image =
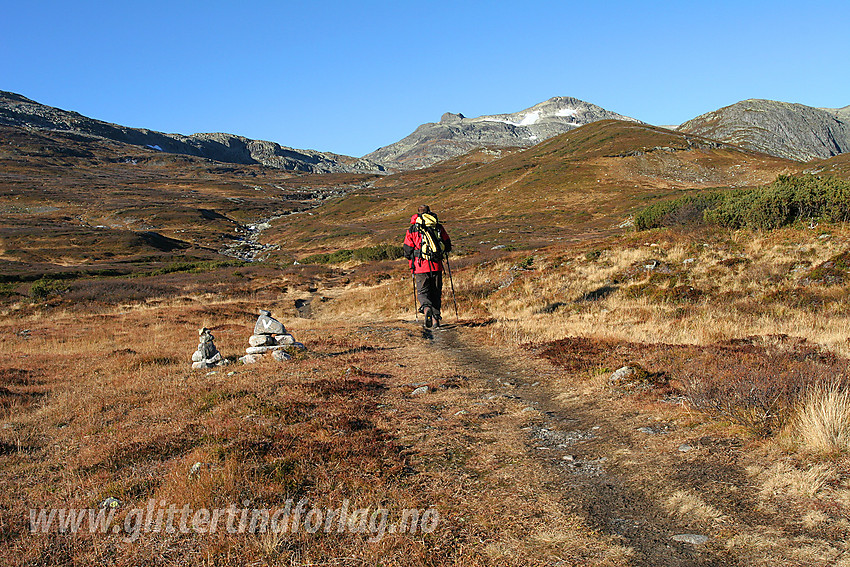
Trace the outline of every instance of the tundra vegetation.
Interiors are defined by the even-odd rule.
[[[282,174],[246,165],[224,173],[211,164],[142,152],[134,156],[154,199],[175,198],[171,217],[160,207],[147,211],[117,191],[102,209],[91,207],[93,175],[144,194],[114,161],[81,167],[64,179],[65,202],[4,180],[4,200],[24,196],[4,209],[0,335],[0,452],[4,489],[0,494],[0,560],[8,565],[609,565],[846,565],[850,507],[850,436],[847,365],[850,354],[850,228],[846,227],[847,177],[842,160],[803,165],[750,152],[695,147],[667,130],[606,121],[498,158],[478,152],[423,170],[379,178]],[[438,509],[440,521],[429,533],[386,533],[378,542],[359,532],[187,534],[151,531],[128,543],[118,533],[30,533],[28,509],[96,508],[116,498],[118,519],[153,500],[198,508],[274,508],[306,497],[316,507],[388,508],[391,522],[404,509]],[[410,274],[397,249],[414,201],[441,202],[440,215],[458,246],[452,263],[459,318],[453,328],[425,334],[413,321]],[[269,308],[308,348],[291,359],[192,372],[189,361],[201,326],[213,331],[219,351],[232,361],[242,354],[259,308]],[[279,215],[256,241],[267,246],[253,263],[218,254],[248,215],[227,198],[244,199],[255,220]],[[15,161],[17,179],[34,178],[72,158],[51,155]],[[190,190],[206,196],[225,218],[191,209]],[[35,228],[37,219],[70,231],[62,237]],[[314,193],[348,187],[331,198]],[[139,230],[114,228],[125,221]]]

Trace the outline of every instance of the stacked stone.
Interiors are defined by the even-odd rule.
[[[224,359],[213,342],[214,337],[206,327],[199,330],[199,344],[196,352],[192,355],[192,369],[205,369],[225,365],[228,361]]]
[[[255,363],[262,359],[265,354],[270,353],[275,360],[282,361],[289,360],[292,356],[286,351],[292,348],[305,349],[304,345],[295,341],[292,335],[288,333],[282,323],[272,317],[270,311],[259,309],[260,314],[254,328],[254,333],[249,339],[249,346],[246,350],[246,355],[238,359],[243,363],[248,364]]]

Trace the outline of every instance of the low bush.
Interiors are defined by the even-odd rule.
[[[239,267],[246,266],[247,262],[239,260],[231,261],[206,261],[184,262],[176,262],[150,272],[141,272],[133,275],[139,277],[164,275],[174,273],[203,273],[227,267]]]
[[[626,365],[639,364],[654,376],[655,388],[666,383],[683,395],[693,408],[740,425],[757,437],[769,437],[795,421],[801,401],[821,383],[837,384],[841,391],[846,391],[850,385],[846,372],[848,361],[802,339],[780,335],[769,335],[736,339],[708,345],[683,345],[632,343],[624,341],[571,337],[548,343],[539,354],[572,373],[597,369],[606,371]],[[835,427],[824,425],[824,430],[837,431]],[[818,409],[814,414],[827,415],[826,411]]]
[[[707,221],[731,228],[741,228],[745,227],[770,230],[790,224],[798,220],[809,220],[829,222],[845,222],[850,220],[850,183],[836,178],[803,175],[801,176],[781,176],[771,184],[755,189],[734,191],[726,193],[721,203],[715,208],[706,212],[705,217]]]
[[[143,301],[149,298],[171,296],[179,291],[176,287],[157,284],[149,282],[130,281],[118,279],[109,279],[105,280],[88,280],[76,282],[69,286],[64,298],[75,303],[87,302],[91,303],[114,304],[137,301]]]
[[[803,342],[794,344],[784,337],[777,335],[778,345],[765,344],[764,338],[743,339],[704,349],[700,354],[689,361],[682,375],[685,393],[692,405],[699,409],[721,416],[741,425],[758,437],[770,436],[794,420],[797,405],[814,386],[825,382],[842,381],[846,362]]]
[[[359,261],[365,262],[369,261],[392,260],[403,257],[403,247],[389,244],[382,244],[376,246],[357,249],[352,252],[353,259]]]
[[[693,195],[687,195],[674,200],[653,204],[636,214],[634,219],[636,230],[642,230],[677,225],[698,224],[703,222],[705,211],[717,206],[723,198],[723,194],[715,191]]]
[[[0,282],[0,297],[7,297],[15,295],[17,293],[16,288],[16,284],[12,283],[4,283]]]
[[[30,288],[30,297],[36,301],[42,301],[67,291],[69,287],[67,283],[47,277],[42,277],[34,282]]]
[[[749,228],[769,230],[785,226],[798,221],[846,222],[850,220],[850,182],[836,178],[811,175],[780,176],[772,183],[758,188],[724,191],[710,191],[650,205],[635,216],[635,226],[638,231],[667,226],[692,224],[705,222],[730,228]]]

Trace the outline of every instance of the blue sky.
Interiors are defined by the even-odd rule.
[[[850,105],[850,7],[846,2],[651,2],[463,2],[380,2],[166,1],[122,2],[3,1],[0,23],[0,89],[17,92],[37,101],[119,124],[180,133],[223,131],[294,146],[359,156],[404,137],[422,123],[437,121],[446,110],[472,116],[521,110],[553,96],[573,96],[654,124],[677,124],[695,116],[747,98],[765,98],[831,108]]]

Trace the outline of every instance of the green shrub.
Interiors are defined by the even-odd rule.
[[[669,201],[653,204],[638,213],[634,218],[636,230],[644,230],[666,226],[694,224],[703,222],[705,211],[717,205],[723,197],[722,193],[714,191],[692,195],[688,195]]]
[[[716,208],[706,211],[705,216],[706,221],[731,228],[775,229],[799,221],[845,222],[850,220],[850,183],[836,178],[803,175],[799,176],[781,176],[771,184],[754,189],[733,191],[725,194],[723,199]]]
[[[352,251],[343,249],[332,253],[322,253],[309,256],[301,260],[301,264],[318,264],[341,263],[351,260],[353,253]]]
[[[0,297],[8,297],[16,294],[16,283],[0,283]]]
[[[30,289],[30,295],[33,300],[42,301],[48,298],[62,293],[68,290],[69,287],[67,283],[46,277],[42,277],[34,282],[33,283]]]
[[[241,267],[247,265],[248,262],[236,260],[230,261],[206,261],[184,262],[176,262],[150,272],[133,274],[137,277],[148,276],[156,276],[174,273],[202,273],[226,267]]]
[[[376,246],[357,249],[353,251],[353,259],[364,262],[369,261],[392,260],[403,257],[403,247],[389,244],[382,244]]]
[[[850,220],[850,182],[835,178],[810,175],[780,176],[771,184],[753,189],[741,189],[722,192],[710,191],[650,205],[635,216],[635,226],[637,230],[705,222],[731,228],[774,229],[800,221],[845,222]]]

